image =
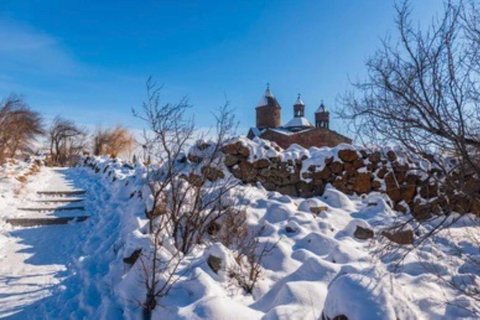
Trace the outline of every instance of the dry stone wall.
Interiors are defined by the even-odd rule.
[[[246,183],[261,183],[265,189],[292,196],[309,197],[322,195],[327,183],[349,195],[360,195],[375,191],[388,195],[394,210],[411,213],[418,219],[428,218],[431,214],[441,214],[453,211],[463,214],[470,212],[480,216],[480,205],[446,190],[438,183],[441,179],[441,171],[433,167],[426,158],[412,157],[397,149],[366,149],[343,144],[335,148],[313,149],[307,150],[297,146],[284,150],[273,143],[258,139],[254,141],[241,139],[224,146],[223,151],[225,155],[224,164],[235,177]],[[475,184],[480,191],[478,183],[472,183],[472,188]]]

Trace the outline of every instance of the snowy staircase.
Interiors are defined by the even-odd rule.
[[[86,194],[84,190],[70,190],[56,191],[41,191],[37,192],[38,199],[33,199],[29,205],[16,208],[19,213],[18,217],[8,219],[7,222],[14,226],[19,226],[26,227],[48,225],[62,225],[67,224],[72,221],[80,222],[90,218],[84,213],[85,209],[83,204],[84,198],[77,196]]]

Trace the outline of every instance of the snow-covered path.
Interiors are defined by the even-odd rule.
[[[0,318],[22,319],[35,318],[39,316],[36,312],[39,306],[44,304],[46,300],[65,289],[62,282],[75,273],[73,266],[79,241],[89,229],[89,224],[85,222],[71,223],[67,225],[31,227],[13,227],[5,222],[6,218],[18,218],[32,213],[26,213],[16,209],[20,207],[24,207],[35,202],[37,191],[65,191],[85,189],[85,213],[93,216],[95,213],[90,204],[96,194],[89,189],[91,181],[81,169],[43,168],[40,173],[32,177],[28,183],[16,192],[18,196],[14,197],[5,196],[1,199],[0,228]]]

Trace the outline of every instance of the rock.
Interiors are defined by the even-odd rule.
[[[289,226],[286,226],[285,228],[285,232],[288,233],[295,233],[296,231],[296,230]]]
[[[213,273],[214,271],[217,275],[219,270],[220,271],[222,267],[222,260],[219,258],[215,256],[211,255],[209,255],[207,259],[207,262],[208,266],[212,269]]]
[[[394,206],[394,210],[399,212],[406,213],[408,212],[408,207],[405,205],[401,203],[398,203]]]
[[[313,185],[309,183],[303,181],[299,181],[301,182],[296,183],[296,188],[299,195],[300,196],[306,198],[312,197],[314,195],[313,192]]]
[[[250,162],[243,160],[245,161],[240,162],[239,167],[239,168],[241,175],[241,180],[245,182],[254,182],[257,176],[257,171],[254,167]]]
[[[397,160],[397,155],[393,150],[389,150],[387,153],[387,157],[390,162],[393,162]]]
[[[354,165],[355,169],[357,169],[361,168],[365,166],[365,163],[363,159],[361,158],[359,158],[357,159],[353,162],[353,167]]]
[[[332,173],[328,166],[326,166],[322,171],[318,172],[314,172],[312,175],[313,178],[316,179],[328,180],[331,178],[332,174]]]
[[[313,214],[318,215],[320,213],[324,211],[328,211],[328,207],[326,206],[320,206],[316,207],[310,207],[310,210]]]
[[[375,152],[373,152],[368,158],[371,163],[379,163],[381,160],[381,153],[377,151]]]
[[[137,249],[128,257],[123,258],[123,262],[127,264],[133,265],[138,259],[141,255],[142,250],[141,249]]]
[[[359,173],[357,177],[355,179],[353,190],[358,194],[368,193],[370,192],[372,188],[371,175],[370,173]]]
[[[298,196],[298,194],[297,190],[294,185],[287,185],[283,186],[277,187],[277,192],[278,192],[285,195],[294,196]]]
[[[270,163],[267,159],[259,159],[253,163],[253,166],[257,169],[259,169],[268,168]]]
[[[270,191],[272,191],[276,190],[276,185],[273,183],[269,181],[268,181],[264,183],[263,182],[263,186],[266,190]]]
[[[351,175],[352,177],[357,175],[358,174],[356,169],[352,163],[346,163],[345,162],[344,167],[350,177]]]
[[[379,191],[381,189],[382,185],[380,181],[375,180],[373,181],[372,182],[372,189],[375,191]]]
[[[222,170],[209,166],[204,166],[206,167],[202,167],[201,170],[202,173],[208,180],[212,182],[217,180],[219,179],[223,179],[225,176]]]
[[[339,158],[345,162],[352,162],[358,158],[358,155],[356,151],[355,150],[347,149],[343,149],[338,152],[338,154]]]
[[[408,186],[403,186],[401,189],[401,198],[407,203],[411,203],[415,195],[416,191],[416,186],[414,185],[406,185]]]
[[[354,232],[354,237],[359,239],[364,240],[369,239],[374,237],[374,231],[370,229],[361,227],[362,226],[356,226],[356,228]]]
[[[237,156],[232,155],[228,154],[225,157],[224,163],[227,167],[231,167],[238,163],[240,160],[241,159]]]
[[[377,177],[381,179],[383,179],[387,173],[388,171],[389,170],[385,167],[381,167],[378,171],[377,173]]]
[[[244,157],[249,157],[250,153],[249,148],[241,143],[241,141],[239,141],[235,143],[235,144],[238,154],[242,155]]]
[[[390,198],[390,199],[396,203],[402,199],[401,192],[394,175],[393,173],[390,173],[385,176],[385,182],[387,190],[387,194]]]
[[[403,230],[398,230],[392,229],[387,231],[383,231],[382,234],[384,236],[391,241],[397,244],[402,245],[408,245],[413,244],[414,239],[413,232],[411,229]]]
[[[331,172],[338,174],[342,172],[344,167],[342,163],[337,161],[334,161],[336,162],[332,162],[329,166],[329,170],[330,168]]]

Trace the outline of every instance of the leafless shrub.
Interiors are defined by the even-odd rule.
[[[87,148],[88,143],[87,138],[87,130],[78,126],[71,120],[65,119],[60,116],[54,117],[54,119],[48,132],[50,147],[50,156],[53,165],[66,165],[73,156],[81,155]]]
[[[93,145],[94,155],[108,155],[113,158],[117,157],[119,154],[131,152],[135,145],[135,140],[133,136],[128,129],[120,125],[116,125],[114,128],[106,129],[99,128],[95,133],[93,139]]]
[[[36,137],[44,133],[42,121],[40,114],[32,110],[20,96],[13,94],[0,103],[0,164],[4,162],[8,157],[12,158],[19,152],[27,152],[30,148],[32,143]]]
[[[145,121],[150,135],[144,134],[145,141],[144,145],[148,147],[148,153],[154,161],[148,168],[147,182],[151,195],[145,214],[149,221],[149,231],[152,237],[153,257],[148,268],[144,268],[147,292],[144,308],[146,318],[150,317],[153,309],[156,305],[156,299],[166,294],[175,283],[176,276],[168,276],[176,274],[183,258],[191,253],[194,247],[207,239],[209,228],[230,211],[229,193],[237,184],[236,179],[226,176],[222,170],[222,157],[221,148],[233,133],[235,126],[233,114],[226,105],[220,108],[216,121],[216,132],[213,140],[205,141],[203,135],[197,132],[193,118],[187,117],[186,112],[190,107],[187,100],[183,99],[177,104],[160,104],[160,88],[150,78],[147,82],[147,101],[143,103],[141,112],[134,111],[135,116]],[[163,241],[167,238],[173,241],[172,258],[158,265],[155,254],[165,249]],[[200,140],[188,155],[187,148],[193,144],[195,138]],[[167,278],[166,282],[159,287],[158,278]]]

